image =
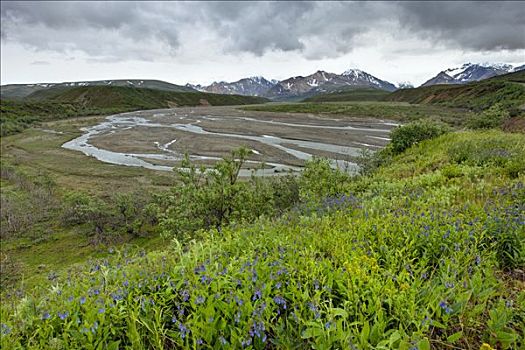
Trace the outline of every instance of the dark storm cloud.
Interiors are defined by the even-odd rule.
[[[413,30],[419,35],[477,50],[518,49],[525,49],[525,3],[513,1],[507,2],[503,1],[493,2],[474,2],[458,1],[456,2],[406,2],[398,4],[401,24]]]
[[[191,3],[119,2],[101,3],[85,2],[24,3],[3,2],[2,7],[2,39],[15,41],[39,49],[62,51],[77,49],[95,57],[153,59],[147,51],[151,43],[159,43],[167,47],[173,55],[187,41],[197,40],[204,35],[214,35],[225,53],[248,52],[258,55],[274,50],[302,52],[307,58],[333,57],[349,52],[358,45],[375,44],[362,42],[361,35],[371,32],[387,35],[402,29],[411,35],[451,47],[459,47],[469,50],[525,49],[525,5],[520,2],[415,2],[390,3],[384,2],[227,2]]]

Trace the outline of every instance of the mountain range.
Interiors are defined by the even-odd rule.
[[[368,73],[358,69],[350,69],[340,74],[332,73],[320,70],[310,75],[292,77],[279,81],[266,79],[260,76],[245,78],[232,82],[215,82],[208,86],[187,84],[183,86],[157,80],[109,80],[54,83],[28,84],[13,84],[1,86],[1,97],[16,99],[25,98],[38,91],[49,89],[56,90],[82,86],[114,86],[152,89],[175,92],[203,92],[219,94],[252,96],[265,97],[275,101],[288,100],[300,100],[321,94],[332,93],[344,93],[351,90],[368,89],[376,89],[389,92],[399,89],[408,89],[413,86],[408,82],[400,83],[397,87],[388,81],[382,80]],[[464,84],[490,78],[496,76],[525,69],[525,65],[513,66],[508,64],[466,63],[459,67],[446,69],[421,85],[426,86],[446,84]]]
[[[340,74],[331,73],[320,70],[308,76],[296,76],[280,81],[272,80],[268,80],[263,77],[252,77],[243,79],[233,82],[215,82],[208,86],[194,85],[187,84],[186,86],[200,91],[213,93],[251,95],[267,97],[276,100],[283,100],[304,98],[321,93],[351,89],[362,88],[373,88],[388,91],[394,91],[396,86],[388,82],[375,77],[367,73],[357,69],[350,69]]]
[[[450,68],[440,72],[434,77],[425,82],[420,86],[428,86],[440,84],[463,84],[486,79],[496,76],[518,71],[525,69],[525,65],[514,67],[508,64],[498,64],[480,63],[482,64],[465,63],[460,67]]]

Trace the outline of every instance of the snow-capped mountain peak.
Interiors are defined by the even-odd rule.
[[[469,62],[457,67],[447,69],[441,72],[433,78],[424,83],[423,86],[439,84],[463,84],[486,79],[515,71],[515,69],[512,65],[503,63],[491,63],[487,62],[479,63],[471,63]]]

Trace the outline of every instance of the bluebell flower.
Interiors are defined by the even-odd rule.
[[[261,299],[262,295],[261,291],[258,289],[257,289],[254,294],[252,298],[252,301],[257,301],[255,300]]]
[[[181,338],[184,339],[189,332],[190,332],[187,327],[183,324],[179,322],[178,326]]]
[[[11,332],[11,328],[6,324],[2,323],[0,325],[0,331],[2,335],[6,335],[10,333]]]

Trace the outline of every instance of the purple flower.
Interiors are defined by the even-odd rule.
[[[203,344],[203,340],[200,338],[198,339],[197,339],[196,343],[197,341],[197,345],[202,345]]]
[[[46,320],[50,319],[51,316],[50,315],[48,312],[45,312],[42,316],[42,320]]]
[[[262,295],[261,291],[258,289],[257,289],[254,294],[252,298],[252,301],[257,301],[255,300],[261,299]]]
[[[189,297],[189,292],[186,290],[181,291],[180,293],[182,297],[183,302],[184,302],[188,301]]]
[[[439,304],[440,307],[444,310],[446,314],[451,314],[453,311],[448,305],[445,301],[441,301]]]
[[[287,306],[286,300],[282,297],[281,296],[277,296],[273,298],[273,299],[276,304],[280,306],[285,310],[286,310]]]
[[[200,304],[204,303],[205,299],[203,296],[198,296],[195,301],[195,304]]]
[[[178,326],[181,338],[184,339],[189,332],[190,332],[187,327],[183,324],[179,322]]]
[[[220,335],[219,340],[222,345],[226,345],[228,343],[226,339],[222,336],[221,337]]]
[[[105,312],[105,308],[100,308],[98,311],[99,314],[101,314]]]
[[[81,297],[79,300],[79,301],[81,305],[85,303],[86,302],[86,298],[85,297]]]
[[[127,280],[123,282],[123,286],[126,287],[130,286],[129,285],[129,283]]]
[[[58,312],[58,315],[61,320],[65,320],[68,317],[69,313],[70,312],[65,311],[67,312],[60,313],[62,312]]]
[[[11,328],[6,324],[2,323],[1,325],[0,323],[0,331],[2,335],[6,335],[10,333],[11,332]]]

